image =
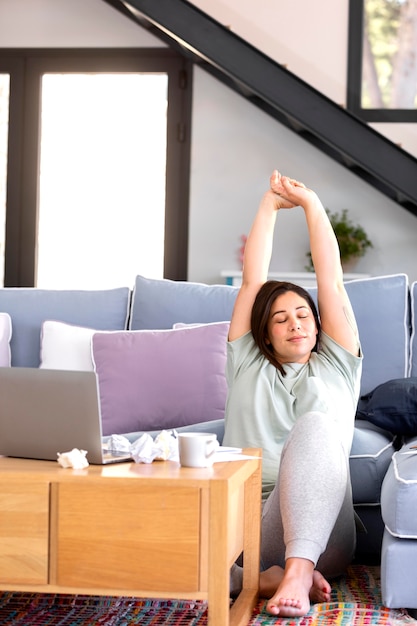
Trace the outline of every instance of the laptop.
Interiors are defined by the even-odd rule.
[[[64,453],[76,448],[87,451],[87,459],[90,464],[105,464],[126,461],[130,459],[128,454],[111,453],[106,450],[102,440],[102,429],[97,376],[95,372],[83,371],[56,370],[19,367],[1,367],[0,372],[0,455],[30,459],[57,460],[57,453]]]

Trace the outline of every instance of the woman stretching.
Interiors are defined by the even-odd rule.
[[[353,437],[354,419],[359,393],[362,359],[358,334],[353,312],[344,284],[338,244],[326,212],[317,195],[303,184],[273,171],[269,189],[263,197],[246,243],[242,283],[235,304],[229,332],[227,371],[229,390],[226,408],[224,445],[260,447],[263,451],[263,501],[261,547],[260,596],[268,598],[267,612],[281,616],[303,616],[310,610],[310,601],[329,602],[331,589],[328,579],[344,572],[354,553],[356,535],[349,469],[349,453]],[[307,291],[291,282],[267,281],[276,218],[280,210],[299,206],[303,208],[309,234],[311,253],[316,275],[318,309]],[[232,588],[240,585],[241,571],[237,565],[232,568]]]

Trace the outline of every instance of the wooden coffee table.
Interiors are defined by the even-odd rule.
[[[84,470],[63,469],[55,462],[0,458],[0,589],[56,593],[199,599],[208,601],[209,626],[247,624],[258,597],[261,496],[261,462],[259,450],[249,449],[244,452],[257,458],[213,464],[213,468],[181,468],[178,463],[169,461],[146,464],[126,463],[109,466],[90,466]],[[243,590],[230,610],[229,589],[229,569],[242,550],[244,554]]]

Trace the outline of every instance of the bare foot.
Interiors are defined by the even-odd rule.
[[[310,590],[309,597],[311,602],[315,603],[319,603],[330,602],[331,596],[331,587],[328,581],[324,577],[318,570],[314,570],[313,575],[313,584]]]
[[[279,566],[273,566],[260,573],[260,597],[271,598],[274,594],[283,580],[284,574],[284,569]],[[329,583],[319,571],[314,570],[313,575],[313,583],[309,593],[309,598],[312,603],[316,603],[329,602],[331,597],[331,587]]]
[[[281,568],[281,580],[272,596],[266,606],[267,612],[273,615],[279,615],[285,617],[299,617],[307,614],[310,608],[310,599],[313,601],[327,601],[330,597],[330,585],[319,572],[315,573],[313,564],[310,560],[295,558],[291,558],[287,560],[284,573]],[[269,584],[271,584],[273,575],[276,582],[280,575],[276,570],[271,573],[271,567],[268,571],[269,575]],[[264,582],[266,581],[261,580],[261,592],[264,592]],[[262,578],[268,579],[268,575]]]

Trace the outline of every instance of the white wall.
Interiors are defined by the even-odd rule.
[[[308,0],[238,0],[191,0],[191,3],[278,62],[336,102],[343,104],[346,96],[345,81],[347,63],[347,50],[348,0],[319,0],[315,2]]]
[[[239,269],[238,253],[240,235],[247,232],[262,193],[267,187],[270,173],[275,166],[315,188],[326,206],[333,211],[348,208],[353,220],[360,220],[376,246],[359,263],[357,270],[377,275],[404,272],[417,281],[417,223],[416,218],[255,107],[197,67],[194,78],[190,209],[189,280],[219,283],[221,269]],[[344,93],[347,32],[347,0],[321,0],[313,4],[308,0],[281,0],[279,15],[271,12],[277,3],[272,0],[240,1],[238,15],[233,9],[234,1],[201,0],[196,4],[229,10],[221,21],[261,37],[272,57],[272,48],[278,41],[283,51],[279,58],[303,77],[313,77],[324,93],[338,101]],[[161,46],[159,40],[118,13],[100,0],[0,0],[0,46],[5,47],[126,46]],[[301,209],[280,213],[271,270],[302,271],[306,262],[307,236]]]
[[[353,220],[359,220],[369,234],[375,246],[360,262],[356,270],[378,275],[399,272],[407,272],[412,280],[417,280],[417,219],[360,179],[230,90],[225,88],[205,72],[197,68],[194,79],[195,94],[206,93],[204,100],[197,98],[194,103],[193,120],[190,233],[189,254],[189,280],[218,281],[218,269],[238,269],[238,252],[240,235],[247,232],[261,196],[268,185],[269,175],[275,167],[304,182],[318,192],[325,206],[336,212],[347,208]],[[277,222],[276,242],[271,267],[275,271],[302,271],[306,262],[305,254],[308,249],[308,241],[302,213],[299,208],[293,211],[281,212]]]
[[[101,0],[0,0],[0,46],[4,48],[11,47],[110,47],[161,46],[160,41],[128,19]]]

